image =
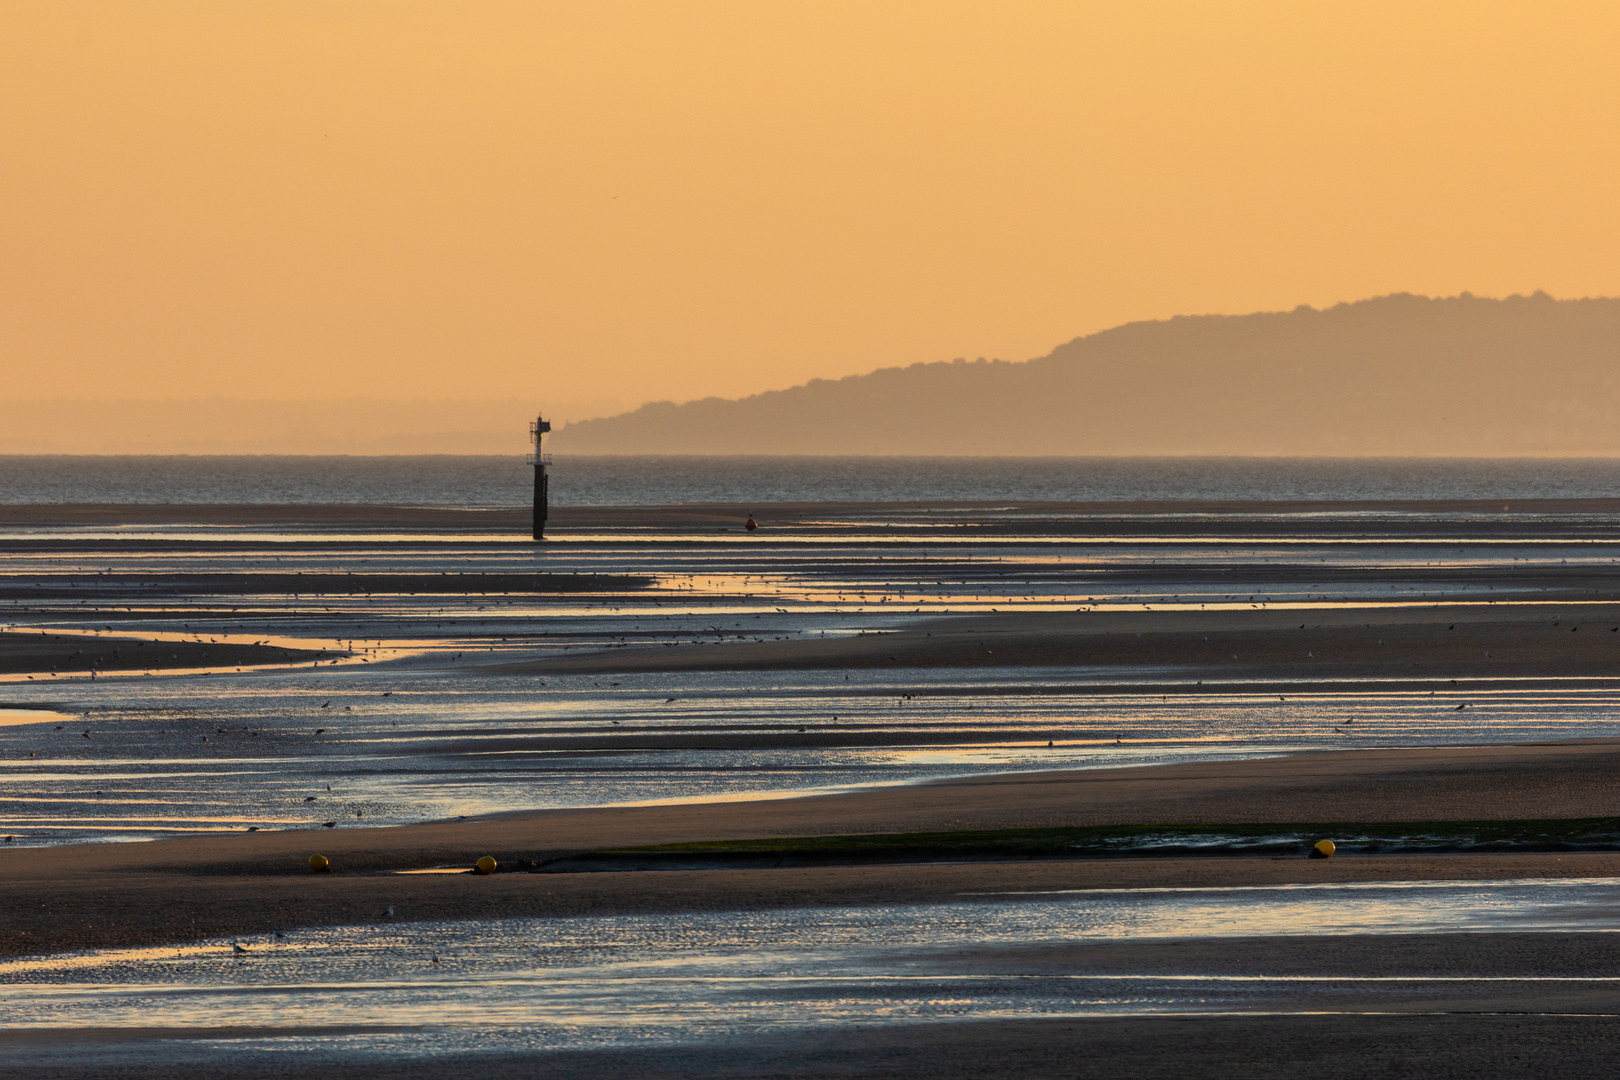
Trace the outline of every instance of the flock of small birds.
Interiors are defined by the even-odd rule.
[[[336,819],[319,823],[325,828],[335,828],[337,824]],[[86,729],[80,732],[81,737],[88,740],[92,738],[92,729]],[[242,732],[251,737],[259,736],[260,732],[245,728]],[[229,731],[222,727],[216,727],[215,735],[228,735]],[[306,804],[318,801],[318,796],[306,796],[303,800]],[[4,837],[4,844],[12,844],[16,838],[13,834]],[[246,832],[261,832],[261,826],[248,826]],[[329,699],[318,707],[322,709],[329,708],[333,702]],[[317,728],[313,734],[320,735],[326,734],[327,728]],[[354,815],[358,818],[363,818],[363,809],[357,809]],[[393,691],[385,691],[380,696],[387,697],[392,696]],[[62,731],[65,725],[55,725],[55,731]],[[344,711],[352,711],[353,706],[345,705]],[[209,736],[203,735],[200,741],[207,742]],[[30,757],[36,757],[35,752],[30,752]],[[328,784],[326,789],[329,793],[332,788]],[[94,794],[99,796],[103,793],[98,790]],[[246,951],[238,945],[238,951]]]
[[[230,943],[232,955],[238,957],[250,955],[251,951],[250,947],[244,944],[238,939],[233,939]],[[387,919],[395,916],[395,907],[390,905],[376,917],[380,919]],[[284,940],[288,937],[284,931],[273,931],[273,940]],[[431,964],[442,964],[442,957],[436,952],[431,957]]]
[[[239,941],[233,940],[231,945],[233,956],[247,956],[250,950]],[[377,917],[382,918],[393,918],[396,910],[391,904]],[[334,819],[320,823],[324,828],[335,828],[337,823]],[[431,956],[431,964],[442,964],[442,958],[436,953]],[[303,801],[308,804],[318,801],[318,796],[306,796]],[[327,709],[332,705],[331,699],[320,704],[319,709]],[[1468,707],[1467,702],[1456,706],[1454,711],[1462,711]],[[1342,734],[1346,733],[1343,727],[1335,725],[1334,732]],[[677,702],[677,697],[667,697],[664,702],[667,704]],[[1352,717],[1341,722],[1346,727],[1355,722]],[[363,817],[363,809],[356,808],[356,818]],[[281,940],[285,935],[278,930],[274,936]],[[315,731],[316,735],[324,734],[327,729],[321,728]],[[15,837],[7,836],[4,843],[11,843]],[[259,827],[253,826],[247,831],[254,832],[259,831]],[[90,730],[82,733],[84,738],[90,738]],[[1123,745],[1122,739],[1115,739],[1115,745]],[[219,734],[227,734],[224,728],[217,729]],[[801,726],[797,730],[803,734],[807,729]],[[1286,701],[1285,695],[1278,695],[1280,701]],[[391,696],[392,690],[382,694],[382,696]],[[1047,744],[1049,748],[1055,744],[1050,739]],[[838,717],[834,715],[833,722],[837,721]],[[332,790],[328,784],[327,791]],[[1379,644],[1384,644],[1380,638]],[[346,711],[351,706],[345,706]],[[614,682],[614,686],[620,685]],[[60,725],[57,730],[61,730]]]

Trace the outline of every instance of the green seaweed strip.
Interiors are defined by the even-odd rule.
[[[1127,825],[794,837],[710,841],[611,849],[593,853],[602,856],[756,856],[777,855],[891,857],[914,855],[1072,855],[1090,852],[1150,852],[1153,848],[1290,846],[1326,838],[1337,843],[1376,850],[1385,846],[1409,850],[1494,847],[1521,850],[1620,847],[1620,818],[1600,818],[1485,821],[1241,823],[1217,824]]]

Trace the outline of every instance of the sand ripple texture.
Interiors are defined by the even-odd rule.
[[[1563,958],[1514,970],[1513,945],[1548,931],[1608,931],[1620,926],[1620,887],[1607,880],[1562,880],[1097,891],[990,898],[952,904],[568,919],[403,924],[310,930],[231,941],[0,962],[8,1007],[0,1027],[12,1033],[74,1028],[106,1029],[100,1045],[39,1046],[43,1061],[138,1060],[145,1051],[179,1058],[267,1052],[312,1057],[341,1051],[345,1060],[429,1056],[473,1050],[548,1051],[726,1042],[794,1028],[1064,1017],[1263,1013],[1429,1012],[1489,1008],[1532,994],[1541,1003],[1613,1008],[1620,986],[1615,974]],[[1344,934],[1370,936],[1374,962],[1351,958],[1304,973],[1275,962],[1257,973],[1240,961],[1244,944],[1264,937],[1298,944]],[[1421,934],[1479,937],[1497,972],[1440,964],[1402,944]],[[140,1049],[156,1016],[167,1040],[197,1040]],[[1154,942],[1179,943],[1172,957],[1151,951]]]

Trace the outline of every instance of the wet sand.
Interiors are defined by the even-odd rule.
[[[1057,890],[1213,887],[1351,882],[1453,881],[1620,876],[1620,853],[1381,856],[1343,857],[1324,862],[1293,858],[1160,859],[941,864],[798,869],[466,875],[308,874],[301,864],[310,852],[329,852],[329,844],[307,843],[285,858],[280,875],[191,874],[175,868],[127,869],[117,875],[88,868],[100,860],[51,880],[8,880],[0,890],[6,908],[3,955],[28,956],[69,950],[141,947],[286,931],[311,926],[365,926],[400,920],[447,921],[484,918],[535,918],[935,903]]]
[[[126,671],[218,668],[310,662],[340,655],[339,651],[300,649],[269,645],[221,642],[213,643],[67,634],[0,632],[0,673],[86,674],[92,671]]]
[[[835,1077],[938,1078],[1018,1077],[1181,1079],[1188,1076],[1239,1079],[1304,1076],[1358,1080],[1366,1075],[1434,1079],[1485,1077],[1594,1078],[1614,1075],[1614,992],[1543,983],[1532,998],[1507,986],[1498,992],[1414,1008],[1397,998],[1373,1013],[1039,1018],[743,1033],[721,1044],[511,1054],[466,1052],[447,1059],[360,1061],[235,1049],[205,1061],[176,1059],[177,1039],[245,1040],[268,1034],[255,1028],[146,1028],[14,1031],[0,1033],[0,1077],[57,1080],[95,1077],[260,1080],[313,1077],[355,1080],[419,1080],[444,1076],[639,1078],[666,1080]],[[153,1045],[152,1058],[105,1067],[94,1063],[51,1066],[36,1056],[63,1047],[81,1056],[99,1044]],[[1438,942],[1449,951],[1467,951],[1470,943],[1504,952],[1542,953],[1554,936],[1520,943],[1511,935],[1478,935],[1474,943],[1455,935]],[[1393,951],[1432,944],[1421,939],[1326,939],[1322,959],[1331,965],[1345,943],[1352,954],[1373,948]],[[287,1028],[275,1035],[342,1035],[344,1028]],[[1574,943],[1601,946],[1598,935],[1578,935]],[[379,1025],[373,1035],[399,1030]]]
[[[1128,690],[1134,669],[1155,679],[1137,688],[1150,692],[1286,692],[1293,687],[1383,689],[1399,680],[1403,689],[1450,689],[1454,679],[1481,688],[1509,679],[1520,685],[1575,679],[1620,683],[1620,603],[1586,602],[1551,611],[1542,600],[1533,610],[1508,604],[1253,611],[1121,610],[921,618],[902,629],[821,640],[737,641],[619,649],[469,668],[484,674],[606,674],[639,672],[1046,667],[1108,669],[1107,690]],[[260,581],[274,575],[220,575],[205,581],[146,579],[136,591],[145,605],[192,595],[249,602],[254,595],[507,594],[587,593],[604,602],[647,583],[645,579],[554,575],[381,576],[333,575]],[[80,671],[153,667],[143,650],[163,652],[162,666],[246,665],[314,660],[317,652],[238,643],[154,642],[133,638],[0,632],[0,672]],[[34,605],[14,610],[43,618],[54,613],[36,602],[86,595],[87,589],[63,584],[56,590],[27,592]],[[197,618],[254,619],[234,609],[192,611]],[[170,617],[166,609],[118,613],[119,619]],[[85,609],[64,609],[59,615],[82,617]],[[95,593],[103,605],[115,594]]]
[[[1176,669],[1186,679],[1261,681],[1282,684],[1343,680],[1368,688],[1368,680],[1620,679],[1620,603],[1583,603],[1556,611],[1487,605],[1233,611],[1161,610],[954,616],[920,620],[904,629],[824,640],[748,641],[686,645],[673,649],[633,649],[493,667],[490,672],[593,673],[705,670],[783,670],[878,668],[1089,667],[1113,669],[1114,678],[1127,678],[1130,668],[1161,673]]]
[[[940,901],[987,891],[1351,881],[1620,876],[1620,852],[1358,856],[1322,861],[1245,857],[973,863],[750,870],[398,876],[389,870],[469,864],[480,855],[538,860],[602,848],[715,839],[1120,823],[1356,822],[1620,816],[1620,742],[1597,743],[1321,753],[1288,758],[1092,771],[1016,774],[797,799],[516,813],[493,818],[392,828],[218,834],[143,843],[0,850],[0,955],[28,955],[71,949],[159,944],[304,926],[370,924],[391,904],[401,919],[537,916]],[[335,872],[310,875],[304,863],[316,851],[330,857]]]
[[[422,1080],[450,1076],[475,1076],[497,1080],[532,1077],[681,1080],[793,1080],[807,1077],[973,1079],[985,1077],[1151,1080],[1246,1080],[1306,1076],[1328,1080],[1359,1080],[1368,1076],[1446,1080],[1510,1077],[1580,1080],[1613,1076],[1613,1015],[1514,1014],[1430,1015],[1147,1017],[1025,1020],[855,1028],[782,1034],[717,1046],[567,1052],[544,1055],[459,1054],[455,1059],[363,1063],[234,1057],[228,1064],[122,1064],[110,1071],[94,1065],[0,1067],[0,1077],[57,1080],[112,1076],[134,1080],[180,1077],[190,1080]],[[73,1032],[86,1043],[174,1038],[174,1030],[149,1029]],[[20,1056],[40,1042],[0,1035],[0,1055]]]
[[[128,600],[150,601],[197,596],[243,599],[260,596],[318,597],[325,595],[418,595],[486,593],[511,594],[595,593],[643,589],[652,583],[652,578],[620,575],[443,573],[427,574],[307,573],[293,574],[247,573],[229,574],[65,574],[0,576],[0,601],[72,600],[119,605]]]
[[[586,873],[400,876],[388,872],[496,858],[539,860],[602,848],[718,839],[1139,823],[1357,822],[1620,817],[1620,741],[1348,751],[1266,760],[1006,775],[797,799],[533,812],[396,828],[239,832],[139,843],[0,850],[0,956],[173,943],[306,927],[376,924],[390,905],[398,921],[936,903],[996,893],[1066,889],[1620,876],[1620,852],[1350,856],[1326,860],[1241,856]],[[1395,583],[1423,588],[1423,606],[1390,605],[1205,611],[1114,610],[953,616],[844,638],[631,648],[454,670],[533,674],[625,671],[1077,667],[1112,691],[1290,694],[1296,688],[1466,693],[1498,686],[1608,684],[1620,679],[1620,584],[1603,565],[1387,566],[1380,559],[1319,570],[1302,557],[1224,565],[1214,554],[1181,567],[1108,566],[1110,588],[1157,581],[1165,594],[1202,581],[1243,597],[1277,583]],[[1454,1015],[1200,1017],[1022,1021],[852,1029],[739,1040],[726,1046],[457,1060],[453,1071],[492,1076],[923,1076],[1610,1075],[1618,1004],[1610,992],[1525,985],[1455,1001]],[[965,504],[756,506],[762,546],[799,536],[930,537],[1191,538],[1620,539],[1620,499],[1512,504],[1014,504],[991,516]],[[1377,973],[1392,966],[1474,974],[1612,972],[1620,958],[1614,934],[1468,935],[1073,945],[1017,959],[1030,969]],[[9,507],[0,507],[0,525],[51,530],[182,524],[308,531],[299,544],[318,544],[321,530],[527,534],[527,509],[451,510],[391,507]],[[555,509],[557,529],[700,534],[739,529],[737,507]],[[121,1076],[442,1076],[443,1062],[288,1064],[242,1060],[226,1068],[120,1065]],[[255,1032],[153,1029],[125,1032],[0,1033],[0,1076],[97,1076],[94,1065],[50,1071],[24,1065],[30,1048],[79,1039],[249,1038]],[[64,662],[31,634],[0,636],[0,670],[24,671]],[[247,584],[172,581],[169,597],[218,596],[221,620]],[[1014,551],[961,577],[1043,573]],[[893,561],[855,568],[850,583],[910,583]],[[7,551],[69,548],[47,533],[8,537]],[[188,665],[228,663],[217,646],[186,642]],[[128,540],[131,550],[221,542],[194,538]],[[146,647],[123,635],[95,640],[121,658]],[[373,591],[345,574],[310,591]],[[310,875],[304,860],[316,851],[333,859],[334,873]],[[92,583],[73,582],[55,600],[94,599]],[[533,582],[489,580],[488,591],[525,592]],[[256,582],[290,592],[313,582]]]

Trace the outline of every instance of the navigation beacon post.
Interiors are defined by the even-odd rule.
[[[526,460],[534,469],[533,528],[533,539],[541,542],[544,538],[544,530],[548,515],[548,484],[547,467],[551,460],[542,452],[542,436],[551,431],[551,424],[540,417],[530,424],[530,437],[534,453]]]

